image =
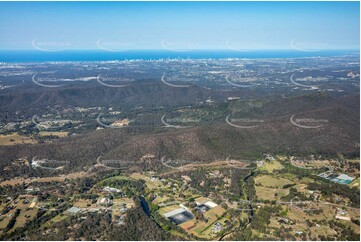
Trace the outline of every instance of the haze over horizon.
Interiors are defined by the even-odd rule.
[[[315,50],[359,49],[360,39],[359,2],[195,2],[43,2],[0,2],[0,29],[2,36],[0,43],[0,50],[39,50],[44,49],[56,51],[61,50],[151,50],[175,50],[179,51],[190,50],[284,50],[288,49]]]

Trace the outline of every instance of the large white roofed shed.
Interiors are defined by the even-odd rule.
[[[216,203],[209,201],[205,203],[205,205],[211,208],[213,208],[219,205],[216,204]]]

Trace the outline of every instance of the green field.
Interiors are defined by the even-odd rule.
[[[255,178],[255,184],[258,185],[269,188],[283,188],[283,186],[290,184],[294,183],[293,182],[289,180],[282,177],[276,177],[269,175],[262,175]]]

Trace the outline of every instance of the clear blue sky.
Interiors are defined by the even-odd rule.
[[[179,49],[225,49],[230,46],[236,48],[277,49],[290,49],[290,43],[295,43],[302,48],[331,49],[359,49],[360,41],[359,2],[130,2],[0,2],[0,49],[33,49],[32,43],[34,39],[39,43],[58,43],[62,48],[81,49],[98,49],[97,43],[107,47],[121,46],[133,49],[161,49],[165,47]]]

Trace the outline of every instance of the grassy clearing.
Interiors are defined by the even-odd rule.
[[[9,145],[24,144],[35,144],[36,142],[36,141],[29,137],[20,135],[15,133],[8,135],[0,135],[0,145],[9,146]]]
[[[57,216],[53,217],[50,221],[54,223],[57,223],[67,218],[67,216],[62,214],[58,214]]]
[[[10,214],[14,212],[16,210],[13,210],[11,211],[6,215],[0,217],[0,230],[1,230],[5,229],[9,222],[11,218],[11,217],[7,215]]]
[[[264,162],[262,167],[259,168],[260,171],[263,171],[272,172],[276,170],[281,170],[285,167],[278,161],[277,160],[269,162]]]
[[[197,224],[194,219],[191,221],[186,222],[184,225],[180,226],[185,229],[189,229],[188,231],[193,234],[201,238],[207,239],[211,239],[212,238],[211,229],[212,225],[218,220],[219,220],[222,215],[227,211],[220,206],[217,206],[213,208],[204,213],[204,217],[208,219],[207,223],[200,221],[199,220]],[[194,227],[192,226],[195,225]]]
[[[130,175],[131,178],[136,179],[141,179],[146,180],[148,177],[145,175],[138,173],[134,173]]]
[[[11,232],[18,228],[23,227],[24,227],[27,222],[30,221],[35,218],[35,217],[37,213],[38,209],[30,209],[22,208],[22,209],[19,215],[16,220],[16,222],[14,225],[14,227],[8,232]]]
[[[92,202],[90,199],[80,199],[74,203],[73,206],[75,207],[86,208],[90,206],[91,206]]]
[[[134,206],[135,205],[133,200],[130,198],[118,198],[113,200],[113,206],[117,206],[116,207],[125,205],[128,208],[130,208]]]
[[[360,177],[358,177],[352,181],[349,185],[352,189],[352,187],[356,187],[360,188]]]
[[[171,197],[165,196],[159,196],[154,200],[151,202],[154,204],[159,204],[168,200],[172,198]]]
[[[172,206],[163,207],[159,209],[159,214],[162,215],[166,213],[170,212],[176,209],[177,209],[181,208],[177,205],[170,205]]]
[[[82,172],[77,172],[71,173],[64,175],[57,176],[51,177],[31,178],[26,178],[28,179],[22,178],[16,178],[9,180],[4,181],[0,183],[0,186],[5,186],[7,185],[14,186],[18,184],[24,183],[29,184],[33,182],[62,182],[66,179],[73,180],[71,179],[75,179],[81,177],[92,175],[86,172],[80,171]]]
[[[112,177],[102,180],[102,182],[106,181],[119,180],[130,180],[132,179],[126,176],[123,176],[119,175],[121,176],[116,176]]]
[[[292,184],[293,183],[289,180],[282,177],[274,177],[270,175],[261,175],[263,176],[256,177],[255,180],[255,184],[261,186],[271,188],[283,188],[283,186],[290,184]]]
[[[312,234],[315,234],[319,236],[322,235],[324,236],[335,235],[338,233],[333,230],[331,230],[329,226],[321,225],[318,227],[314,227],[310,228],[312,232]]]
[[[195,224],[195,219],[191,219],[193,220],[186,221],[186,222],[179,225],[179,226],[188,232],[188,230],[194,226]]]
[[[101,187],[105,185],[103,184],[106,184],[106,182],[110,182],[118,180],[134,180],[134,179],[129,177],[120,175],[121,176],[116,176],[107,178],[101,181],[99,181],[97,185]]]
[[[175,236],[184,239],[182,240],[187,240],[187,237],[183,234],[177,231],[171,230],[170,233]]]
[[[26,199],[27,200],[32,200],[32,196],[23,196],[21,195],[17,200],[12,203],[13,209],[8,212],[0,217],[0,228],[1,230],[5,229],[12,217],[16,210],[16,209],[20,209],[20,212],[16,219],[14,226],[8,231],[9,233],[13,232],[16,228],[24,227],[27,222],[33,220],[35,217],[37,213],[38,209],[36,208],[29,208],[32,202],[28,202],[24,203]]]
[[[289,189],[285,189],[269,188],[259,186],[255,186],[256,190],[256,194],[258,198],[258,199],[267,200],[272,200],[270,201],[278,200],[280,197],[288,195],[289,191]],[[277,197],[276,195],[277,193]]]
[[[67,137],[69,133],[67,132],[47,132],[43,131],[45,132],[39,132],[39,136],[43,137],[50,136],[55,136],[60,138],[65,137]]]

